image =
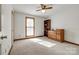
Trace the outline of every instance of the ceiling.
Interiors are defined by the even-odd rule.
[[[14,4],[13,6],[14,10],[20,12],[33,15],[43,17],[48,17],[59,12],[60,11],[64,8],[63,5],[54,4],[56,5],[52,4],[50,5],[54,8],[49,10],[48,10],[44,13],[43,13],[40,11],[36,11],[38,8],[39,10],[40,4]]]

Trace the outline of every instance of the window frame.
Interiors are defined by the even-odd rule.
[[[25,37],[34,37],[35,35],[35,18],[33,17],[25,17]],[[33,25],[34,23],[33,30],[33,35],[27,36],[27,28],[30,28],[28,27],[27,26],[27,20],[28,18],[33,19]]]

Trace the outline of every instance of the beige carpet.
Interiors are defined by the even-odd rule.
[[[75,55],[79,54],[79,46],[71,44],[64,42],[65,43],[60,43],[60,42],[49,39],[46,37],[37,37],[39,38],[35,38],[22,40],[15,41],[12,49],[10,54],[13,55]]]

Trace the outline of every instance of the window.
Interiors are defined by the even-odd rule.
[[[30,17],[26,17],[25,24],[25,28],[26,36],[34,36],[34,26],[35,28],[34,22],[34,18]]]

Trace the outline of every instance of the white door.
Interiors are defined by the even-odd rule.
[[[11,38],[12,34],[11,30],[12,32],[11,23],[11,16],[12,6],[7,4],[3,5],[2,4],[0,10],[1,8],[0,12],[1,10],[1,16],[0,14],[1,18],[0,21],[1,19],[1,29],[0,34],[1,32],[0,39],[0,46],[1,44],[0,50],[2,51],[0,51],[2,55],[7,55],[9,52],[12,45],[12,40],[14,39]]]

